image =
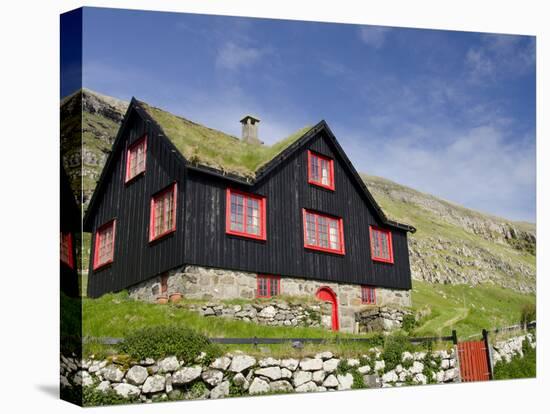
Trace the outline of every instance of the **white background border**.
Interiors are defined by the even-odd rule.
[[[59,127],[59,14],[83,5],[80,1],[17,1],[3,2],[0,20],[1,37],[0,105],[2,107],[2,129],[0,135],[1,203],[0,203],[3,233],[1,239],[0,409],[4,412],[70,413],[79,409],[57,399],[58,380],[58,128]],[[543,1],[87,1],[84,5],[322,21],[537,35],[538,379],[89,409],[91,412],[393,412],[420,413],[535,412],[546,410],[544,402],[550,389],[548,360],[541,351],[548,340],[548,330],[542,329],[549,313],[544,298],[548,294],[548,220],[543,211],[549,211],[549,191],[544,189],[549,170],[543,156],[548,155],[548,120],[541,116],[550,113],[548,101],[549,50],[548,12]]]

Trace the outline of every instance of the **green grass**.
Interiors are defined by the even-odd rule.
[[[449,335],[455,328],[460,338],[478,333],[484,328],[487,329],[515,324],[519,323],[522,307],[526,304],[535,304],[535,295],[527,295],[493,285],[479,285],[472,287],[465,285],[448,285],[430,284],[425,282],[413,281],[412,301],[414,310],[430,308],[431,314],[420,321],[420,325],[414,331],[414,335],[421,336],[432,334],[439,335]]]
[[[248,144],[237,138],[216,130],[201,125],[141,102],[142,106],[147,112],[161,127],[175,146],[190,162],[204,165],[245,177],[253,178],[258,169],[306,133],[312,127],[306,127],[271,146]]]

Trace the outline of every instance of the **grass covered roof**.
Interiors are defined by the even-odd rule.
[[[167,137],[190,163],[211,167],[227,173],[231,173],[246,178],[254,178],[257,171],[310,130],[310,126],[302,128],[291,135],[270,146],[249,144],[238,138],[204,126],[175,115],[140,101],[139,103],[146,112],[163,130]]]

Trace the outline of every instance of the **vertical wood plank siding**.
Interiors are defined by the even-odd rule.
[[[100,202],[93,218],[93,227],[94,235],[91,246],[91,257],[94,257],[95,230],[104,223],[114,217],[117,221],[114,258],[113,263],[94,272],[90,266],[88,284],[88,296],[95,297],[110,291],[118,291],[182,264],[184,248],[183,193],[184,167],[164,139],[159,138],[159,133],[152,125],[133,112],[129,116],[122,142],[115,150],[111,174],[106,175]],[[150,243],[149,236],[150,201],[153,194],[174,182],[178,182],[176,225],[177,231],[160,239]],[[145,174],[125,184],[126,148],[136,140],[142,137],[144,133],[148,134],[146,169]]]
[[[411,289],[411,281],[406,232],[392,229],[395,264],[372,262],[369,235],[369,225],[384,227],[377,219],[374,212],[332,148],[326,137],[320,136],[311,142],[310,149],[334,159],[335,192],[309,184],[307,178],[307,147],[298,152],[284,162],[262,182],[258,183],[253,189],[243,189],[266,197],[267,207],[267,241],[258,241],[227,235],[225,231],[225,190],[228,184],[223,180],[194,171],[189,171],[187,183],[185,240],[193,240],[186,244],[185,263],[207,266],[286,276],[405,289]],[[345,256],[304,249],[302,207],[343,218],[345,251]]]
[[[374,211],[333,149],[327,138],[321,134],[278,166],[266,177],[252,188],[234,185],[223,179],[185,168],[169,144],[150,123],[142,120],[134,111],[128,118],[127,126],[122,136],[124,142],[115,149],[112,172],[106,175],[98,206],[92,218],[93,230],[112,218],[117,219],[114,263],[95,272],[90,268],[88,287],[88,295],[95,297],[107,292],[120,290],[181,265],[188,264],[246,271],[265,274],[285,276],[404,289],[411,289],[411,282],[406,231],[392,229],[395,264],[372,262],[369,235],[369,225],[384,227],[377,219]],[[241,190],[266,196],[267,227],[267,240],[263,241],[227,235],[225,231],[225,192],[228,185]],[[343,218],[345,251],[345,256],[304,249],[302,207]],[[151,196],[174,181],[178,181],[176,232],[153,243],[148,242],[150,203]],[[307,169],[307,148],[334,159],[335,192],[308,183]],[[124,185],[126,147],[144,134],[148,133],[146,170],[144,175]]]

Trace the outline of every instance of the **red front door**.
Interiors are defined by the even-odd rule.
[[[328,287],[320,287],[316,294],[317,298],[323,301],[330,302],[332,306],[332,330],[337,331],[339,330],[338,311],[338,305],[336,295],[333,290]]]

